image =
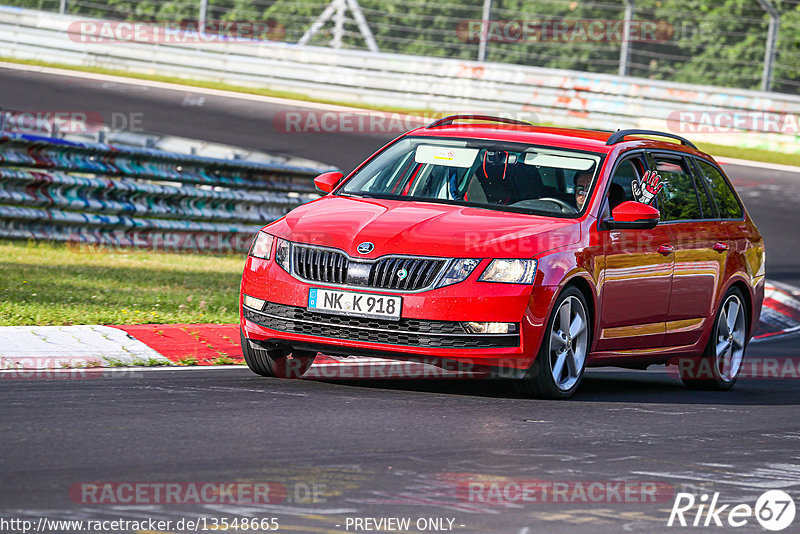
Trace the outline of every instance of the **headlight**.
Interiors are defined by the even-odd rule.
[[[537,260],[533,259],[494,259],[480,276],[479,281],[520,284],[532,284],[537,268]]]
[[[276,248],[275,259],[276,263],[286,271],[290,273],[290,245],[288,241],[282,239],[278,239]]]
[[[441,287],[461,282],[465,280],[477,266],[480,263],[480,259],[455,259],[450,267],[437,285],[437,287]]]
[[[259,232],[254,240],[248,255],[263,259],[269,259],[274,239],[276,239],[273,236],[262,231]]]

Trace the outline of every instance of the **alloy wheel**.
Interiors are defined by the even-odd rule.
[[[568,296],[560,305],[551,329],[549,350],[550,368],[554,382],[560,390],[566,391],[573,387],[580,378],[587,354],[588,344],[587,314],[582,302],[576,296]]]
[[[716,326],[716,363],[720,379],[727,383],[736,379],[741,368],[745,350],[746,329],[744,308],[740,299],[736,294],[731,294],[724,303]]]

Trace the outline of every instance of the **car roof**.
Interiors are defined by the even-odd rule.
[[[406,135],[457,138],[482,139],[524,143],[534,145],[580,150],[604,154],[608,154],[618,147],[624,150],[635,148],[645,148],[669,150],[675,150],[699,156],[714,161],[709,155],[691,147],[672,142],[652,139],[631,135],[612,145],[605,144],[614,132],[585,129],[487,123],[474,122],[476,123],[462,123],[420,128],[411,131]]]

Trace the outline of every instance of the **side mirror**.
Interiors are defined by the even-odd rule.
[[[314,179],[314,186],[320,191],[324,193],[330,193],[336,187],[343,177],[343,173],[336,171],[332,171],[321,174]]]
[[[626,201],[621,203],[612,210],[612,218],[604,221],[606,227],[613,229],[652,229],[657,225],[660,219],[660,212],[655,208],[649,205],[633,201]]]

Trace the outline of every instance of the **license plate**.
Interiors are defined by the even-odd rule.
[[[402,306],[402,298],[397,296],[381,295],[315,288],[309,289],[308,310],[327,313],[373,318],[399,320]]]

